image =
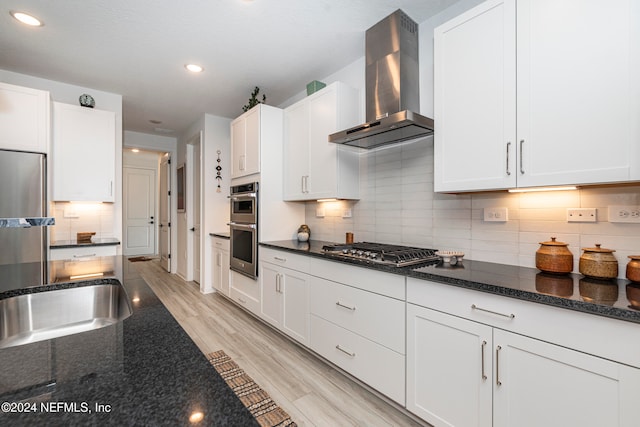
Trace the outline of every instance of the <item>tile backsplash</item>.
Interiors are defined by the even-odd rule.
[[[50,228],[50,238],[52,242],[61,241],[76,240],[76,233],[81,232],[96,232],[95,238],[114,237],[114,221],[115,213],[113,204],[107,203],[55,202],[50,205],[51,214],[55,217],[56,225]]]
[[[628,255],[640,255],[640,224],[608,222],[608,206],[617,205],[640,206],[640,185],[627,186],[587,187],[574,191],[518,193],[490,192],[467,194],[442,194],[433,192],[433,147],[432,136],[418,141],[373,151],[362,151],[360,158],[360,201],[310,202],[306,203],[306,223],[311,227],[312,239],[343,242],[347,231],[353,232],[355,241],[373,241],[463,251],[469,259],[530,267],[535,267],[535,253],[539,247],[539,242],[548,241],[552,235],[559,241],[567,242],[574,257],[574,272],[578,273],[578,261],[584,247],[592,247],[598,242],[604,247],[614,249],[619,265],[619,277],[624,278]],[[567,223],[566,208],[597,208],[597,223]],[[483,210],[488,207],[507,207],[509,220],[505,222],[484,222]],[[349,209],[353,215],[347,218]]]

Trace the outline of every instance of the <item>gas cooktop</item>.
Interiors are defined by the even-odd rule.
[[[358,242],[350,244],[336,244],[323,246],[323,250],[326,255],[338,258],[352,259],[365,263],[372,263],[389,265],[401,267],[418,264],[427,264],[439,262],[439,258],[435,253],[436,249],[430,249],[366,242]]]

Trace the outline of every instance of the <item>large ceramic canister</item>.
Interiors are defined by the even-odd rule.
[[[555,237],[551,237],[551,241],[544,242],[540,242],[540,247],[536,253],[536,267],[543,272],[559,274],[563,274],[570,273],[573,269],[573,255],[567,247],[569,244],[562,242],[557,242]]]
[[[600,244],[595,244],[595,247],[591,248],[582,248],[583,252],[579,261],[579,269],[580,273],[588,277],[599,278],[616,278],[618,274],[618,264],[617,260],[613,254],[616,250],[610,249],[602,248]]]
[[[631,255],[627,257],[631,260],[627,263],[626,271],[626,278],[634,282],[640,282],[640,255]]]

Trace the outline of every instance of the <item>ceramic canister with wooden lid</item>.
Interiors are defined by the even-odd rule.
[[[563,274],[570,273],[573,269],[573,255],[569,249],[567,248],[568,244],[563,242],[557,242],[555,237],[551,237],[551,241],[544,242],[540,242],[540,247],[536,253],[536,268],[544,272],[558,274]]]
[[[631,260],[627,263],[626,271],[626,278],[634,282],[640,282],[640,255],[631,255],[627,257]]]
[[[613,254],[616,250],[610,249],[602,248],[600,244],[595,244],[595,247],[591,248],[582,248],[583,252],[579,261],[579,270],[581,274],[589,277],[609,279],[612,278],[616,278],[618,274],[618,264],[617,260]]]

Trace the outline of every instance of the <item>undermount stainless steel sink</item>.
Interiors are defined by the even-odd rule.
[[[0,348],[11,347],[97,329],[115,324],[129,317],[133,311],[125,291],[119,281],[111,284],[99,284],[25,294],[0,300]]]

